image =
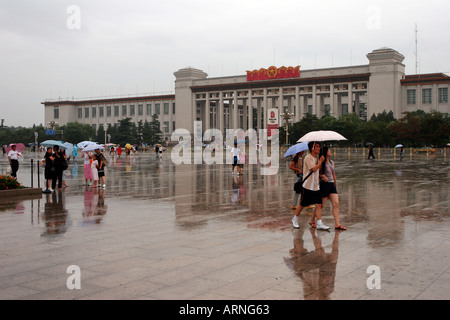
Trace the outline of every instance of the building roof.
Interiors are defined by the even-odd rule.
[[[250,81],[237,83],[219,84],[192,86],[190,87],[193,92],[208,91],[231,90],[239,90],[285,86],[308,85],[318,84],[341,83],[360,81],[368,81],[371,73],[365,73],[363,74],[352,74],[333,76],[303,78],[296,78],[272,80]]]
[[[426,74],[406,75],[401,81],[401,85],[405,86],[418,85],[435,84],[450,83],[450,77],[443,73],[429,73],[431,74]]]
[[[155,96],[140,96],[116,98],[93,99],[83,100],[57,100],[40,102],[46,106],[63,105],[75,105],[98,104],[104,104],[123,103],[127,103],[135,101],[137,102],[141,101],[158,100],[175,100],[175,95],[159,95]]]

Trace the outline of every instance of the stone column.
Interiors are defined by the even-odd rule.
[[[295,97],[294,101],[295,115],[294,121],[297,122],[299,122],[301,118],[301,112],[300,101],[299,92],[299,88],[300,87],[296,86],[295,91]]]
[[[249,93],[249,97],[247,101],[248,101],[248,121],[247,130],[253,128],[253,114],[252,97],[252,91],[250,88]]]
[[[224,135],[224,104],[223,95],[223,91],[220,91],[219,94],[219,100],[217,112],[218,116],[218,128]]]
[[[206,93],[205,110],[205,123],[203,127],[203,131],[210,129],[211,124],[210,123],[210,115],[211,117],[210,107],[209,92]]]
[[[237,97],[237,93],[236,89],[233,93],[233,100],[232,115],[233,123],[231,127],[235,130],[239,127],[239,123],[238,121],[239,117],[238,102]],[[230,102],[231,104],[231,99]]]

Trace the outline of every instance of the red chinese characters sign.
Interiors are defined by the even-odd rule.
[[[300,76],[300,66],[294,67],[284,67],[277,68],[272,66],[267,69],[262,68],[258,70],[247,71],[247,81],[270,80],[274,79],[295,78]]]

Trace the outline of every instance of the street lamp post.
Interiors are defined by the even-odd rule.
[[[289,144],[289,135],[288,128],[289,120],[295,115],[292,113],[288,113],[287,111],[281,114],[282,118],[287,122],[285,123],[286,129],[286,144]]]

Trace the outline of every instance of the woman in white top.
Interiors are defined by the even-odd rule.
[[[237,148],[237,144],[235,141],[234,146],[231,150],[232,155],[233,157],[232,170],[232,174],[234,174],[234,169],[237,165],[238,167],[238,161],[240,153],[240,151],[238,147]],[[239,174],[239,169],[237,169],[237,174]]]
[[[93,188],[96,188],[97,186],[98,180],[99,182],[98,167],[99,165],[97,159],[96,161],[96,157],[92,155],[91,157],[92,161],[91,166],[91,171],[93,183]]]
[[[20,155],[20,154],[16,149],[16,145],[12,145],[11,148],[11,149],[8,154],[8,157],[11,168],[11,176],[17,179],[17,172],[19,168],[19,164],[18,159]]]
[[[92,177],[91,167],[91,163],[90,152],[84,152],[84,168],[85,184],[83,185],[91,185]]]

